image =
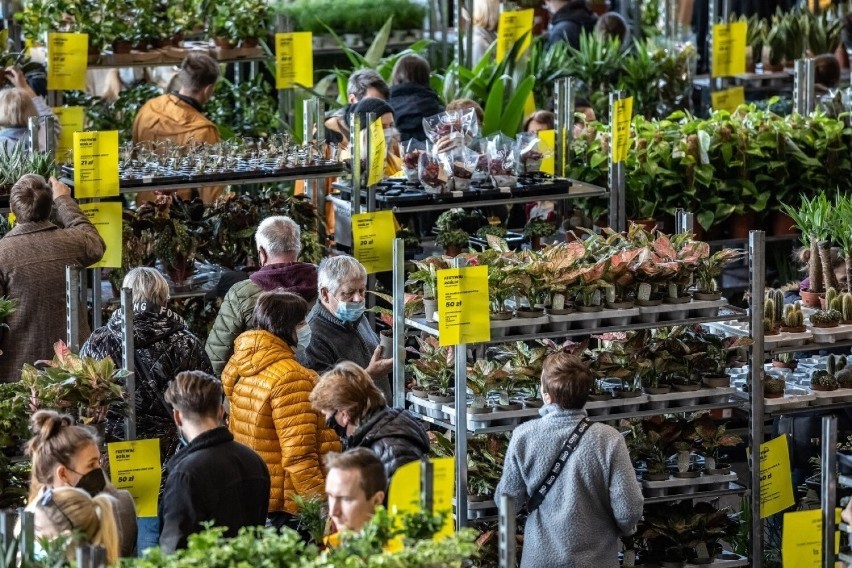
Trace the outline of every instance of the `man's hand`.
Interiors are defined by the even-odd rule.
[[[35,97],[36,93],[32,89],[27,82],[22,70],[16,66],[14,66],[5,68],[4,73],[5,77],[11,82],[14,87],[22,89],[28,93],[31,97]]]
[[[393,361],[390,357],[386,359],[382,357],[382,348],[380,344],[374,352],[371,360],[365,371],[374,379],[383,377],[392,371]]]
[[[59,181],[55,177],[51,176],[49,180],[52,190],[52,195],[54,200],[61,196],[70,196],[71,192],[69,186]]]

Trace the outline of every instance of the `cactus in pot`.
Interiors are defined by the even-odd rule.
[[[839,296],[837,289],[833,287],[829,287],[826,291],[825,298],[825,305],[826,309],[837,309],[834,307],[838,304],[835,303]]]
[[[776,308],[773,300],[768,298],[765,300],[764,313],[764,333],[767,335],[774,335],[778,334],[778,327],[774,319]]]
[[[764,379],[763,390],[765,398],[779,398],[784,396],[786,384],[783,378],[766,376]]]
[[[839,310],[842,315],[842,323],[847,324],[852,323],[852,293],[848,292],[844,292],[840,297],[840,306]]]
[[[838,389],[839,387],[837,379],[827,370],[818,370],[813,372],[811,379],[811,389],[817,391],[833,391]]]
[[[835,310],[818,310],[810,316],[811,326],[823,328],[836,327],[842,319],[842,314]]]
[[[787,305],[785,309],[781,329],[781,331],[788,332],[804,332],[804,316],[802,311],[800,302],[796,302],[795,304]]]

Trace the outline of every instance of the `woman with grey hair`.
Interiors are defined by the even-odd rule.
[[[363,265],[353,257],[341,256],[323,258],[318,271],[318,301],[308,315],[307,320],[311,329],[311,340],[302,358],[303,365],[321,374],[331,369],[340,361],[351,361],[364,368],[388,401],[392,401],[390,383],[388,375],[392,368],[392,359],[382,357],[382,350],[377,335],[364,315],[367,274]]]

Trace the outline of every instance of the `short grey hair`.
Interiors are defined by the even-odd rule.
[[[258,249],[263,248],[269,256],[277,256],[289,252],[294,252],[297,256],[301,250],[301,229],[297,223],[287,216],[273,216],[265,219],[259,225],[255,235],[255,239]]]
[[[386,81],[382,77],[379,73],[371,69],[360,69],[351,74],[347,84],[347,95],[354,95],[357,101],[362,100],[366,95],[367,89],[372,88],[381,94],[384,100],[390,99],[390,91]]]
[[[366,280],[367,274],[365,267],[354,257],[343,255],[327,257],[322,260],[318,269],[318,292],[324,288],[328,289],[330,293],[334,294],[343,282],[356,278],[360,278]]]
[[[169,287],[167,282],[163,275],[156,269],[149,267],[137,267],[128,272],[123,281],[123,288],[129,288],[132,293],[132,298],[134,303],[150,303],[165,306],[169,298]]]

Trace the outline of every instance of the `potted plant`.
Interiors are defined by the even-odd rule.
[[[476,414],[487,411],[486,397],[488,393],[499,381],[503,379],[506,373],[497,363],[483,359],[475,361],[474,366],[468,366],[467,371],[467,387],[470,389],[473,396],[473,401],[468,407],[468,412]]]
[[[553,222],[540,218],[533,218],[528,221],[523,230],[523,235],[530,239],[532,250],[539,250],[542,246],[541,239],[555,234],[558,228]]]
[[[805,331],[804,318],[800,302],[796,302],[795,304],[789,304],[785,306],[783,320],[780,329],[782,332],[797,333],[801,333]]]
[[[796,369],[798,365],[798,362],[793,355],[793,353],[787,352],[774,355],[772,361],[772,366],[778,368],[785,368],[791,370],[791,371]]]
[[[727,265],[742,256],[743,251],[731,249],[723,249],[703,259],[698,263],[695,274],[697,285],[697,289],[693,296],[697,300],[719,300],[721,296],[717,280]]]
[[[763,381],[763,392],[764,398],[780,398],[784,396],[786,384],[784,379],[776,376],[765,375]]]
[[[808,268],[808,290],[801,290],[802,302],[807,307],[820,307],[820,298],[824,295],[827,287],[838,288],[834,273],[830,247],[831,228],[837,224],[838,213],[828,201],[824,192],[810,199],[806,196],[802,197],[801,205],[798,209],[782,203],[783,210],[791,217],[802,234],[802,242],[809,249]]]
[[[13,456],[19,453],[18,449],[21,442],[29,437],[29,392],[24,384],[19,383],[12,383],[0,384],[0,452]]]
[[[839,384],[833,373],[826,369],[819,369],[812,372],[810,387],[813,391],[828,392],[834,391],[839,388]]]
[[[811,326],[815,328],[832,328],[838,326],[842,318],[842,314],[838,311],[829,309],[830,310],[817,310],[809,316]]]
[[[430,336],[424,339],[418,338],[418,346],[419,358],[413,360],[408,364],[408,368],[415,378],[417,383],[427,390],[429,401],[445,403],[454,401],[454,397],[451,392],[454,376],[454,358],[452,349],[440,346],[436,338]]]
[[[470,236],[468,233],[460,229],[438,230],[436,240],[436,244],[444,249],[444,256],[454,257],[459,255],[468,243]]]
[[[437,301],[437,271],[449,267],[448,263],[442,258],[433,256],[423,260],[411,260],[417,269],[409,274],[406,286],[412,286],[419,295],[423,298],[424,313],[427,321],[434,321],[433,317],[438,310]]]
[[[723,447],[734,447],[742,443],[742,439],[738,436],[727,433],[725,425],[716,423],[709,414],[704,414],[693,422],[694,428],[699,446],[702,450],[705,463],[705,474],[710,475],[718,475],[730,473],[730,465],[718,463],[719,449]]]

